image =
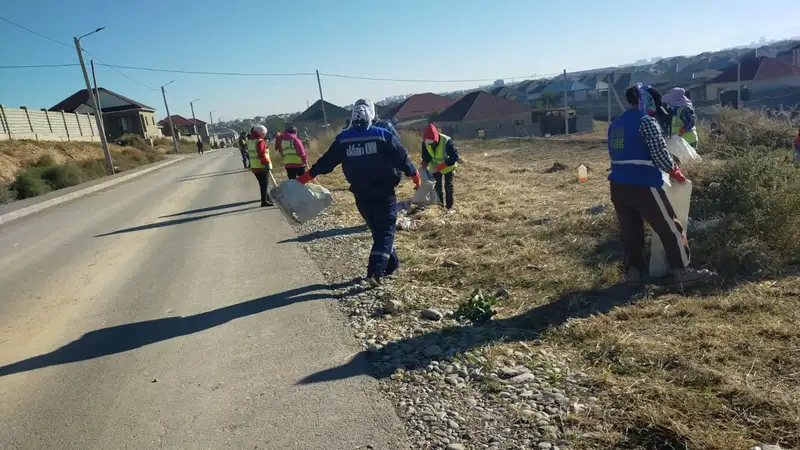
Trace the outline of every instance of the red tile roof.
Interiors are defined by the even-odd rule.
[[[719,75],[708,82],[709,84],[718,83],[737,82],[737,71],[741,81],[760,81],[793,76],[800,76],[800,69],[780,60],[763,56],[756,58],[745,58],[740,61],[741,69],[735,63],[729,67]]]
[[[436,111],[443,111],[454,103],[454,99],[431,93],[425,93],[423,94],[416,94],[411,96],[387,113],[387,118],[395,118],[400,121],[427,116]]]
[[[437,122],[455,122],[480,120],[530,112],[534,109],[525,104],[515,101],[497,97],[483,91],[477,91],[468,94],[448,108],[440,113],[436,119]]]
[[[172,121],[175,126],[192,126],[193,122],[189,119],[184,118],[183,116],[177,115],[171,115]],[[168,118],[164,118],[158,122],[158,125],[164,125],[168,123]],[[198,124],[202,124],[199,121]]]

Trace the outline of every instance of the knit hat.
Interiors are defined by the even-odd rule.
[[[429,123],[424,130],[423,135],[423,140],[431,140],[437,142],[439,141],[439,133],[438,131],[433,123]]]

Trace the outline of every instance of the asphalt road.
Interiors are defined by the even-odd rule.
[[[13,222],[0,229],[0,449],[307,449],[404,448],[404,433],[389,403],[380,398],[374,379],[361,376],[299,386],[299,379],[343,364],[358,351],[317,268],[297,243],[278,243],[294,236],[293,230],[276,208],[259,208],[256,178],[242,169],[237,150],[223,150],[188,159],[115,187]]]

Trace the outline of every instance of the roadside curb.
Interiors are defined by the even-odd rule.
[[[19,219],[46,209],[119,184],[142,175],[146,174],[186,159],[188,157],[182,156],[134,172],[122,175],[114,179],[103,182],[56,197],[12,211],[4,214],[0,214],[0,226],[4,225],[14,220]]]

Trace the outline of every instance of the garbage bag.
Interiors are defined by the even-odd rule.
[[[420,188],[416,190],[411,200],[411,203],[417,205],[432,205],[439,204],[439,199],[435,189],[436,182],[428,170],[423,170],[420,172],[421,180]]]
[[[685,182],[674,182],[670,185],[664,185],[663,188],[678,219],[683,226],[684,230],[688,229],[690,202],[692,187],[692,182],[688,180]],[[651,240],[651,246],[649,270],[649,275],[653,277],[663,277],[669,274],[671,268],[662,242],[656,233],[652,233]]]
[[[270,191],[271,198],[277,202],[282,211],[294,221],[301,223],[314,218],[332,202],[332,196],[329,190],[317,184],[310,183],[305,185],[295,180],[290,180],[285,181]]]
[[[682,137],[674,133],[667,141],[667,150],[672,155],[679,158],[682,165],[686,164],[690,165],[693,163],[698,163],[702,161],[702,158],[690,144]]]

